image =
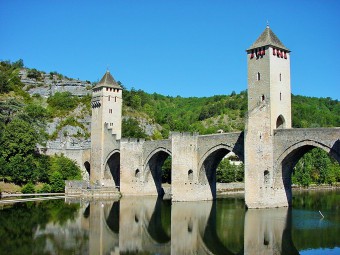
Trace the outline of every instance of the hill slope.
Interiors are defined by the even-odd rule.
[[[220,95],[199,98],[195,97],[188,98],[164,96],[156,93],[150,94],[141,90],[127,89],[123,88],[123,137],[144,137],[148,139],[156,139],[167,138],[170,131],[197,132],[204,134],[235,131],[244,129],[244,119],[247,109],[247,92],[243,90],[240,94]],[[1,62],[0,77],[0,117],[3,123],[8,122],[10,117],[23,111],[26,106],[31,104],[39,106],[46,110],[43,117],[48,124],[46,129],[49,134],[50,139],[61,139],[67,137],[78,139],[87,139],[90,135],[91,108],[90,103],[91,99],[90,90],[93,84],[88,81],[82,81],[65,77],[57,72],[44,73],[35,69],[24,68],[22,60],[11,63],[7,61]],[[327,98],[314,98],[292,95],[292,109],[293,127],[325,127],[340,126],[340,101]]]

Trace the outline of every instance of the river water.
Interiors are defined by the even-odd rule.
[[[124,198],[119,201],[101,200],[87,201],[83,199],[52,200],[48,201],[19,203],[0,206],[0,254],[158,254],[340,254],[340,190],[330,191],[294,192],[293,209],[282,208],[259,210],[245,210],[243,196],[237,195],[218,199],[214,201],[190,202],[175,202],[159,200],[153,197]]]

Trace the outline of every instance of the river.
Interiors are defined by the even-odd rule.
[[[69,199],[19,203],[0,206],[0,254],[163,254],[340,254],[340,190],[330,190],[324,191],[294,192],[293,207],[255,210],[245,210],[243,195],[236,195],[220,198],[215,201],[187,202],[175,202],[159,200],[153,197],[123,198],[119,201],[101,200]]]

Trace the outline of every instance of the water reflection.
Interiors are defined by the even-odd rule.
[[[254,210],[249,210],[246,212],[245,223],[244,254],[299,254],[292,241],[291,228],[292,220],[291,209],[287,208],[276,208],[268,210],[264,209]]]
[[[114,254],[234,254],[299,254],[292,241],[291,230],[292,221],[291,210],[287,208],[282,208],[266,210],[245,210],[243,205],[238,200],[226,199],[216,201],[186,202],[176,202],[164,201],[151,197],[142,198],[124,198],[114,203],[100,202],[100,206],[91,203],[90,226],[90,254],[108,254],[115,252]],[[119,235],[115,230],[119,222]],[[98,211],[92,211],[93,206]],[[98,224],[100,222],[105,224]]]
[[[284,208],[253,210],[245,210],[243,198],[228,198],[215,201],[187,202],[175,202],[158,200],[154,197],[146,197],[124,198],[119,201],[87,201],[81,200],[65,201],[48,201],[36,203],[27,203],[5,206],[0,212],[0,254],[184,254],[295,254],[308,249],[332,248],[340,246],[338,238],[339,234],[339,220],[338,195],[334,194],[313,197],[315,203],[310,202],[313,195],[299,194],[299,199],[294,200],[294,209]],[[312,205],[322,206],[325,219],[320,219],[320,215]],[[325,202],[327,196],[332,203]]]

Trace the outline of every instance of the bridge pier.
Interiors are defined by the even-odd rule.
[[[182,133],[172,133],[171,137],[172,149],[172,201],[188,201],[211,200],[213,199],[209,184],[208,183],[202,184],[199,181],[198,156],[198,134]]]
[[[130,139],[122,139],[121,141],[120,154],[121,158],[120,159],[120,176],[121,174],[120,181],[120,190],[123,196],[128,195],[144,195],[144,185],[145,187],[143,172],[143,149],[144,140]]]

